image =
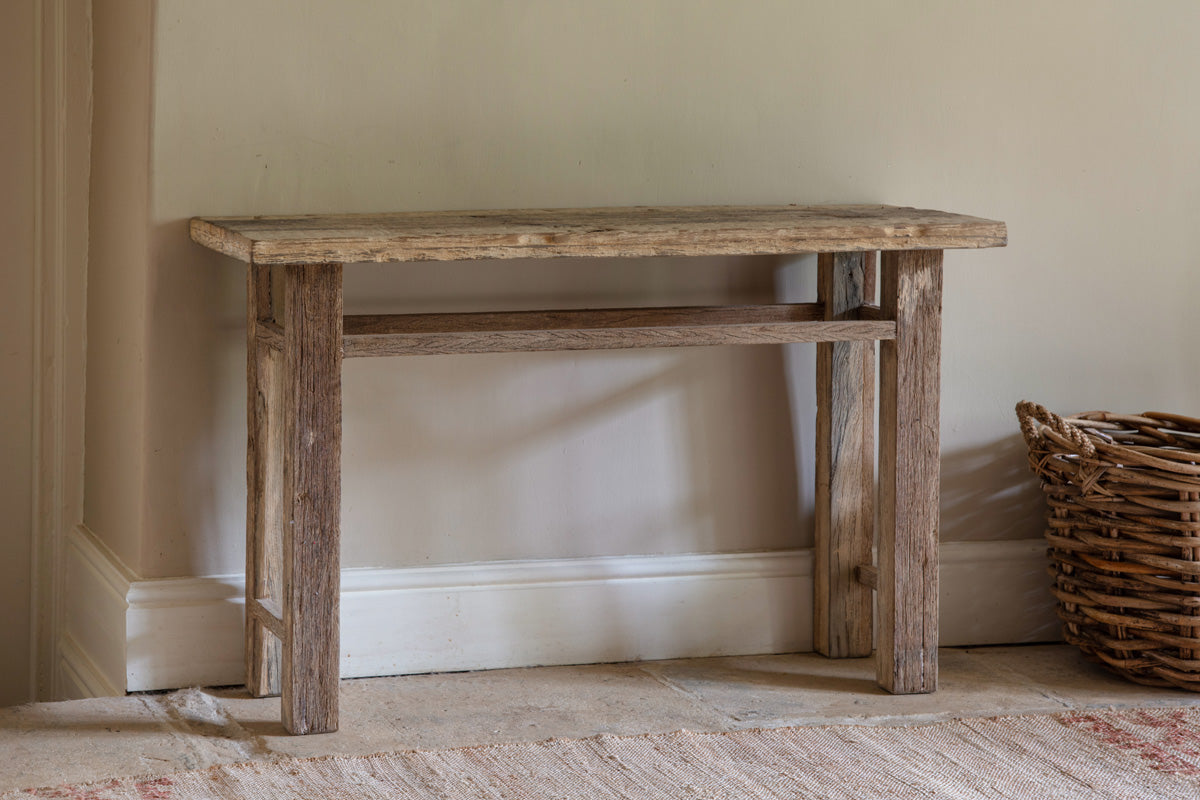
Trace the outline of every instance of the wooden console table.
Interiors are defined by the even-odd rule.
[[[190,234],[196,242],[248,263],[248,465],[246,645],[247,685],[254,696],[282,693],[282,723],[296,734],[336,731],[339,670],[341,359],[350,357],[818,341],[817,487],[814,624],[816,650],[832,657],[867,656],[872,650],[872,590],[878,594],[878,683],[892,693],[925,693],[936,689],[939,495],[939,364],[943,249],[1005,246],[1004,223],[947,213],[885,206],[613,208],[379,214],[194,218]],[[342,316],[342,263],[524,258],[749,255],[819,253],[817,303],[739,306]],[[880,341],[877,564],[872,561],[876,498],[873,436],[875,341]],[[874,305],[876,251],[882,251],[880,305]]]

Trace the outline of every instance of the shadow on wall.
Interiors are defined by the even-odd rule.
[[[1014,434],[978,446],[941,453],[941,541],[984,541],[1040,538],[1044,505],[1038,481],[1027,466],[1025,444],[1012,419]],[[816,398],[815,393],[816,344],[796,344],[783,347],[796,463],[802,547],[813,545],[815,497],[814,479]],[[814,302],[816,298],[816,256],[811,256],[781,264],[775,275],[777,302]],[[876,415],[880,395],[876,386]],[[876,448],[880,437],[875,430]],[[876,381],[880,374],[876,363]]]
[[[1060,641],[1061,628],[1047,570],[1049,564],[1043,539],[1045,503],[1036,478],[1027,467],[1025,441],[1016,433],[994,441],[948,453],[942,456],[941,531],[942,543],[977,542],[970,550],[971,562],[955,562],[956,581],[941,584],[942,619],[953,614],[962,644],[994,644]],[[943,550],[943,565],[950,549]],[[1013,540],[1016,544],[1008,545],[1002,540]]]
[[[479,560],[768,549],[795,546],[795,488],[786,397],[777,351],[770,348],[671,348],[574,353],[506,354],[352,361],[347,371],[344,508],[347,563],[370,563],[382,556],[391,564],[450,563]],[[348,307],[387,312],[444,308],[462,274],[479,276],[481,283],[463,287],[454,306],[535,307],[670,305],[759,299],[775,265],[767,260],[639,259],[627,260],[468,262],[437,265],[439,274],[418,284],[407,267],[389,267],[396,279],[385,284],[379,267],[357,264],[347,276]],[[401,301],[364,296],[362,279]],[[416,501],[401,504],[394,487],[402,487]],[[353,531],[389,531],[387,540]]]
[[[147,447],[146,530],[138,572],[147,578],[222,574],[241,571],[226,566],[222,551],[236,550],[235,565],[244,557],[246,391],[229,391],[231,381],[245,382],[246,266],[190,242],[187,219],[158,224],[152,235],[149,332],[147,350]],[[210,536],[213,531],[224,532],[219,542]],[[232,436],[220,435],[220,431],[237,432]]]
[[[793,448],[795,462],[799,523],[797,547],[812,547],[815,539],[815,479],[816,363],[817,345],[812,343],[798,343],[781,346],[783,365],[788,394]],[[815,302],[817,298],[817,259],[815,255],[808,255],[781,263],[775,273],[776,302],[783,303]]]
[[[974,447],[943,454],[941,465],[941,528],[943,541],[1009,540],[1037,538],[1042,535],[1045,506],[1038,480],[1028,468],[1025,442],[1018,433]]]
[[[811,502],[795,493],[809,483],[811,433],[797,433],[777,349],[738,347],[571,354],[528,354],[411,358],[400,372],[395,359],[349,361],[344,399],[343,548],[345,566],[413,565],[523,557],[557,557],[583,541],[577,554],[701,552],[787,548],[811,544],[811,523],[797,524],[798,509],[811,518]],[[244,537],[245,377],[245,266],[190,242],[185,219],[163,223],[156,228],[149,364],[149,511],[142,573],[147,577],[240,572]],[[416,269],[405,265],[350,265],[346,271],[346,313],[622,305],[669,305],[771,301],[773,276],[787,260],[760,257],[751,259],[657,259],[564,261],[454,262]],[[457,551],[451,542],[465,530],[479,545],[479,553]],[[813,393],[810,368],[793,376],[801,392]],[[618,490],[605,494],[591,484],[598,473]],[[624,436],[629,446],[615,459],[613,438]],[[801,442],[800,459],[794,461],[792,442]],[[511,550],[493,544],[512,536]]]

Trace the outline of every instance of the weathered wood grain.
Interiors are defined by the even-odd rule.
[[[627,348],[797,342],[873,340],[892,337],[895,324],[889,321],[825,320],[820,304],[784,304],[776,305],[459,313],[364,316],[346,316],[344,324],[344,357]]]
[[[255,697],[279,694],[281,686],[281,645],[249,611],[257,598],[281,596],[282,521],[281,516],[282,466],[280,358],[278,350],[272,351],[259,336],[259,326],[269,324],[272,316],[270,267],[250,265],[247,277],[247,377],[248,399],[247,448],[247,503],[245,652],[247,689]]]
[[[282,606],[277,600],[267,598],[248,600],[247,608],[250,616],[274,635],[278,641],[282,641],[285,635],[283,627],[282,612]]]
[[[285,447],[284,489],[287,517],[284,539],[283,654],[282,714],[285,727],[294,734],[335,731],[338,726],[340,541],[342,274],[340,265],[287,265],[284,280],[284,361]]]
[[[528,258],[736,255],[917,249],[1001,247],[1006,243],[1006,226],[1001,222],[938,211],[878,205],[833,205],[829,206],[728,206],[502,210],[192,218],[191,237],[198,243],[247,262],[281,264]]]
[[[257,337],[259,343],[275,350],[282,351],[284,344],[283,328],[273,321],[266,320],[257,322]]]
[[[855,579],[853,568],[871,562],[874,528],[874,343],[869,341],[824,341],[817,346],[816,487],[814,574],[814,648],[829,657],[863,657],[871,654],[873,594]],[[818,299],[830,321],[852,314],[874,298],[875,253],[831,253],[818,256]]]
[[[940,449],[939,416],[942,277],[941,251],[901,251],[882,254],[881,303],[883,315],[896,319],[896,339],[880,344],[880,404],[878,589],[877,594],[879,621],[878,665],[880,686],[894,693],[923,693],[937,690],[937,657]]]

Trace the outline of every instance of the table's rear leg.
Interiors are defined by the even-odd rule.
[[[339,590],[342,316],[342,266],[337,264],[286,265],[283,290],[284,515],[287,522],[284,529],[282,626],[283,636],[282,716],[286,729],[297,734],[336,731],[338,723],[339,635]]]
[[[254,605],[259,598],[281,600],[281,580],[282,522],[280,512],[282,493],[282,451],[281,447],[280,382],[281,352],[258,335],[260,322],[273,322],[270,267],[250,264],[248,276],[248,321],[247,383],[248,391],[246,586],[245,640],[246,684],[249,692],[256,697],[280,694],[281,652],[279,640],[269,632]]]
[[[872,590],[856,580],[855,567],[871,564],[874,524],[874,342],[822,342],[817,349],[816,490],[814,581],[814,646],[817,651],[829,657],[868,657],[872,648]],[[875,252],[821,253],[818,265],[818,300],[825,305],[825,319],[837,319],[874,300],[875,278]]]
[[[896,340],[880,343],[879,567],[878,584],[879,644],[877,651],[879,684],[892,693],[923,693],[937,690],[938,562],[940,468],[939,423],[942,251],[884,251],[881,268],[881,305],[884,318],[896,319]]]

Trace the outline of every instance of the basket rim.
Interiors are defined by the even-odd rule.
[[[1022,400],[1015,408],[1023,436],[1031,452],[1039,450],[1057,451],[1101,464],[1107,462],[1114,466],[1136,466],[1161,470],[1179,475],[1200,476],[1200,449],[1194,451],[1184,450],[1164,442],[1162,446],[1121,444],[1106,434],[1104,430],[1139,430],[1172,431],[1198,434],[1196,444],[1200,447],[1200,419],[1162,412],[1144,412],[1140,414],[1117,414],[1105,411],[1090,411],[1063,417],[1038,404]]]

